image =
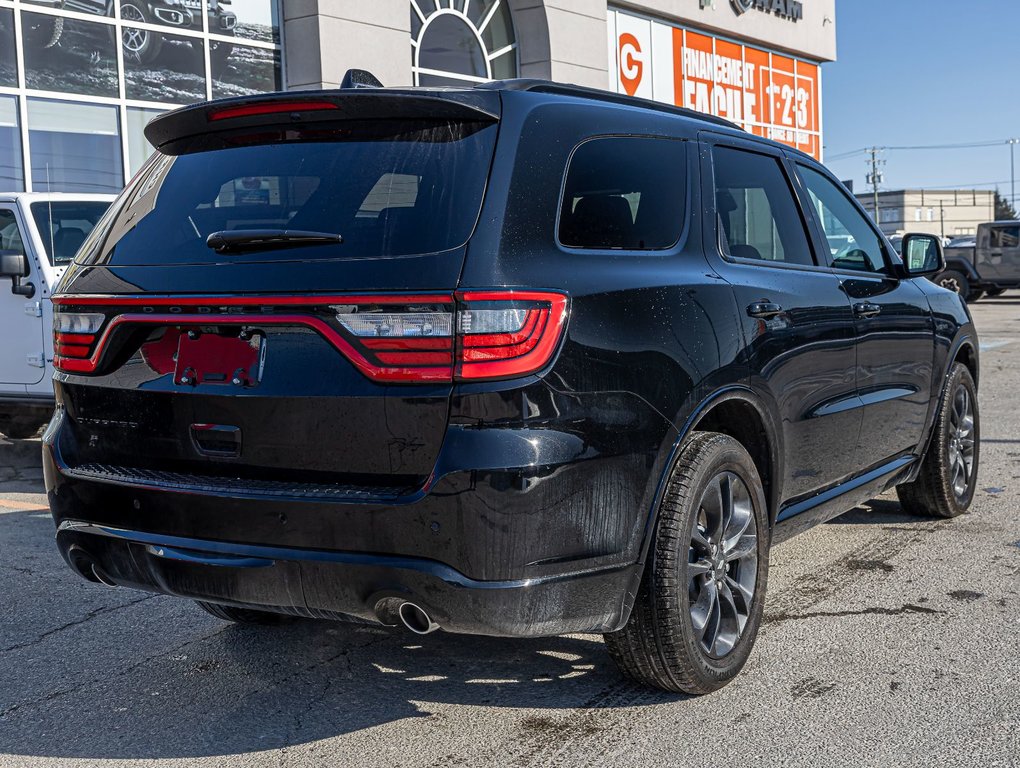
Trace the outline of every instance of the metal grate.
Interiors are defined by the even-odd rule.
[[[355,501],[378,500],[390,501],[414,492],[414,488],[397,488],[389,486],[371,486],[336,484],[306,483],[211,476],[96,463],[87,463],[67,468],[66,473],[71,476],[82,479],[172,490],[223,495],[246,495],[263,497],[299,498],[343,501],[348,500]]]

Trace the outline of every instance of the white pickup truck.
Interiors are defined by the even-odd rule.
[[[17,439],[31,437],[49,420],[54,404],[52,382],[52,306],[49,298],[57,282],[81,245],[112,202],[115,196],[60,193],[0,193],[0,434]]]

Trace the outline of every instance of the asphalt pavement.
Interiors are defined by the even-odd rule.
[[[598,635],[515,641],[434,633],[426,637],[373,627],[306,621],[266,629],[226,625],[183,600],[91,584],[73,576],[57,554],[32,441],[0,443],[0,766],[358,766],[821,766],[1020,766],[1020,375],[1020,292],[973,306],[983,344],[980,395],[983,431],[979,492],[970,514],[953,522],[912,517],[903,513],[891,493],[774,549],[764,627],[743,675],[720,692],[696,699],[641,689],[620,680]]]

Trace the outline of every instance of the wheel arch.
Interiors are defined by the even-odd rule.
[[[671,448],[659,479],[647,520],[639,562],[645,562],[657,521],[662,498],[681,451],[692,433],[696,431],[711,431],[728,435],[742,444],[751,456],[762,480],[768,511],[769,523],[774,526],[779,506],[783,468],[781,433],[770,410],[760,396],[747,386],[731,386],[715,392],[702,400],[678,429],[679,433]]]

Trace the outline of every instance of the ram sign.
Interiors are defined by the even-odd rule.
[[[621,11],[609,10],[609,41],[611,88],[619,92],[667,103],[726,118],[752,133],[779,141],[821,159],[820,70],[816,64],[751,45],[725,39]]]

